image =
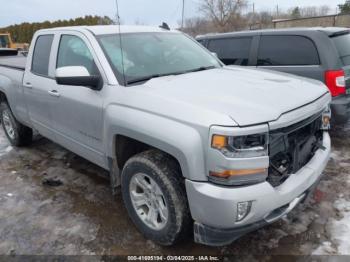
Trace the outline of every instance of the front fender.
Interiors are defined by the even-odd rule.
[[[196,128],[181,122],[148,112],[119,105],[112,105],[107,108],[105,116],[105,128],[106,146],[109,157],[115,157],[115,147],[116,143],[115,139],[117,135],[122,135],[136,140],[168,153],[177,159],[180,164],[182,171],[184,177],[191,180],[202,181],[206,181],[204,153],[202,138],[201,134]]]

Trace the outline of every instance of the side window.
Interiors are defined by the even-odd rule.
[[[305,65],[319,65],[320,63],[319,56],[316,47],[313,42],[309,39],[305,37],[301,36],[262,36],[260,41],[260,45],[258,55],[258,66],[282,66]]]
[[[37,38],[35,45],[32,61],[32,64],[31,71],[36,74],[38,74],[44,76],[48,76],[48,72],[50,56],[52,44],[54,37],[53,35],[42,35]]]
[[[91,53],[87,46],[82,39],[76,36],[68,35],[62,35],[60,43],[58,53],[57,64],[57,68],[69,66],[84,66],[88,71],[92,75],[99,75],[98,70]]]
[[[214,39],[209,41],[208,49],[212,52],[215,52],[223,63],[227,65],[236,65],[247,66],[248,64],[250,51],[252,42],[252,38],[250,37],[248,38],[236,38]]]

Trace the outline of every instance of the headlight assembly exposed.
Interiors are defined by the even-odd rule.
[[[257,134],[241,136],[234,136],[212,135],[212,148],[221,152],[225,157],[235,159],[264,157],[268,156],[268,133],[264,133],[260,134]],[[259,183],[265,181],[268,174],[268,168],[260,168],[244,169],[240,168],[234,169],[223,169],[219,168],[215,170],[209,170],[209,180],[215,183],[226,185],[246,185]]]

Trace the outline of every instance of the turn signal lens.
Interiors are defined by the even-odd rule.
[[[244,170],[228,170],[221,172],[210,172],[210,176],[214,177],[227,179],[234,176],[239,176],[252,175],[267,174],[267,169],[248,169]]]
[[[217,135],[213,135],[212,140],[212,147],[216,149],[222,149],[226,147],[227,145],[227,137],[225,136]]]

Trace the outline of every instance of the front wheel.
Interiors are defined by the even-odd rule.
[[[33,134],[32,129],[19,123],[14,116],[10,108],[7,103],[3,102],[0,105],[0,119],[5,133],[12,146],[24,146],[28,145],[32,142],[32,138]]]
[[[146,238],[150,239],[160,245],[167,246],[174,244],[189,234],[192,220],[191,219],[187,202],[186,194],[181,173],[178,166],[174,160],[162,152],[155,150],[150,150],[131,158],[126,164],[122,173],[122,192],[125,205],[131,218],[139,230]]]

